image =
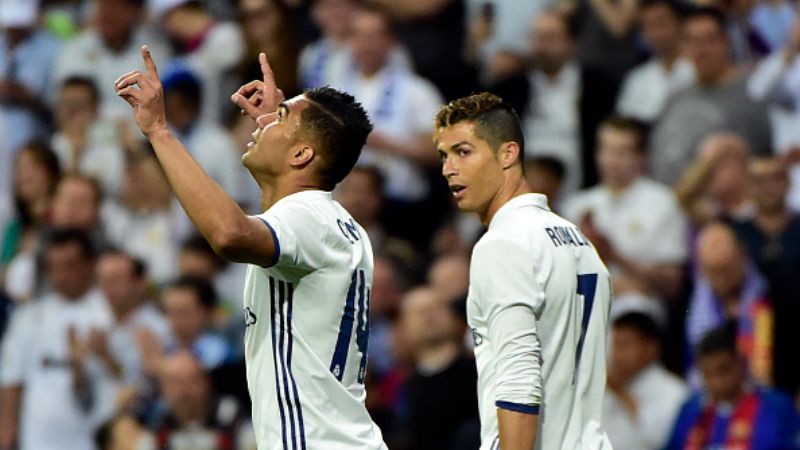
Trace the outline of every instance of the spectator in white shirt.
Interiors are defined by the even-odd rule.
[[[671,189],[643,176],[646,162],[645,134],[642,125],[633,119],[609,118],[600,125],[598,132],[597,162],[602,184],[577,194],[564,204],[564,216],[580,226],[615,276],[615,288],[625,285],[633,290],[654,295],[663,299],[670,299],[677,295],[682,285],[683,267],[688,255],[688,237],[687,222]]]
[[[96,428],[114,414],[115,387],[106,367],[94,354],[96,350],[89,337],[92,333],[109,328],[112,319],[106,302],[94,283],[95,256],[89,236],[75,229],[57,229],[51,232],[44,253],[48,281],[53,287],[53,292],[17,310],[2,345],[2,372],[0,376],[0,448],[18,448],[28,450],[56,448],[66,450],[89,450],[94,448],[93,437]]]
[[[624,80],[617,103],[617,112],[622,115],[631,117],[647,122],[652,122],[659,116],[670,96],[693,82],[694,78],[692,65],[681,56],[681,41],[682,13],[681,6],[674,0],[649,0],[640,6],[640,24],[644,41],[652,53],[651,59],[633,69]]]
[[[657,316],[649,299],[627,300],[617,299],[612,306],[612,322],[606,394],[603,403],[603,425],[615,450],[655,450],[663,448],[689,389],[682,380],[665,369],[660,362],[662,344],[661,336],[663,316]]]
[[[133,69],[144,70],[139,49],[142,43],[147,43],[156,60],[163,60],[168,54],[166,46],[161,38],[144,27],[145,6],[146,0],[96,0],[92,25],[71,41],[67,43],[56,61],[51,81],[51,92],[57,92],[66,78],[77,75],[92,79],[100,89],[100,116],[107,119],[130,118],[129,106],[116,95],[113,89],[108,89],[118,77],[121,67]]]
[[[304,48],[300,55],[298,68],[301,88],[309,88],[327,85],[338,86],[345,80],[349,65],[349,50],[348,43],[352,30],[352,18],[357,4],[354,0],[313,0],[311,15],[314,24],[320,29],[321,37]]]

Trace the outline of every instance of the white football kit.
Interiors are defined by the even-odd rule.
[[[263,450],[350,449],[378,450],[386,448],[380,430],[372,421],[364,404],[366,395],[364,383],[369,325],[369,303],[373,272],[372,249],[366,233],[340,204],[334,201],[329,191],[302,191],[281,199],[259,217],[273,234],[276,251],[271,267],[249,266],[245,282],[244,303],[246,325],[245,346],[248,385],[253,404],[253,421],[258,449]]]
[[[488,230],[475,246],[472,256],[468,302],[468,319],[475,343],[482,442],[481,450],[499,449],[497,408],[538,415],[537,449],[611,449],[610,444],[599,426],[606,375],[606,334],[611,297],[610,276],[594,248],[575,226],[549,210],[546,197],[539,194],[526,194],[514,198],[499,209],[489,225]]]

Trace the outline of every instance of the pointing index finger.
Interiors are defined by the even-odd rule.
[[[159,78],[156,66],[153,60],[149,49],[147,45],[143,45],[141,48],[141,52],[144,62],[146,68],[149,75],[155,80],[159,80]]]
[[[272,88],[276,87],[273,72],[269,64],[265,53],[259,53],[259,60],[263,76],[263,80],[268,86]]]

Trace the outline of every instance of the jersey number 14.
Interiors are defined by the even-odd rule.
[[[345,304],[338,335],[329,371],[341,382],[343,378],[355,321],[356,343],[358,351],[361,355],[357,379],[363,385],[366,373],[369,326],[369,306],[371,291],[365,284],[365,273],[363,269],[358,269],[353,272]]]

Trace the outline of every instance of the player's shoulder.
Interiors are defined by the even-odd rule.
[[[330,192],[313,190],[297,192],[284,197],[279,200],[266,211],[262,214],[266,216],[277,216],[283,219],[300,221],[309,220],[323,222],[327,221],[335,212],[335,203]]]

